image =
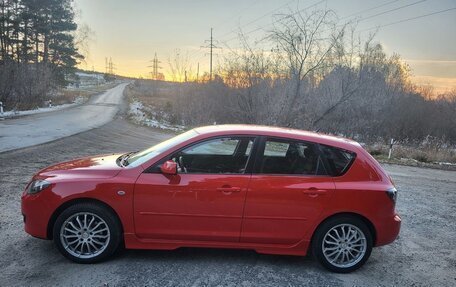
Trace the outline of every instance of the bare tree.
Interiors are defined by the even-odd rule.
[[[287,62],[288,68],[288,73],[294,87],[290,92],[284,95],[279,114],[283,115],[281,122],[288,126],[293,124],[293,119],[301,117],[295,113],[299,110],[296,108],[299,100],[304,97],[301,102],[305,105],[306,91],[302,89],[305,84],[309,88],[313,87],[318,79],[317,74],[326,67],[326,62],[336,42],[330,39],[339,39],[343,34],[346,26],[336,27],[335,13],[330,10],[319,10],[308,14],[298,13],[291,13],[280,18],[276,23],[273,30],[269,32],[269,37],[273,42],[277,44]]]
[[[74,40],[75,38],[75,45],[78,49],[79,53],[84,57],[82,60],[85,64],[89,59],[90,61],[90,44],[94,42],[95,40],[95,32],[86,24],[80,24],[77,29],[75,33]]]
[[[168,63],[170,70],[172,81],[177,82],[183,82],[189,79],[190,79],[191,74],[192,72],[191,65],[189,60],[188,53],[183,54],[180,50],[181,49],[176,49],[173,54],[169,57],[168,58]]]
[[[276,119],[271,116],[271,109],[276,106],[271,104],[275,97],[271,92],[275,82],[274,79],[275,66],[274,59],[268,55],[268,53],[261,49],[255,48],[248,42],[244,34],[240,31],[239,35],[242,47],[242,49],[232,50],[229,56],[225,57],[223,65],[220,73],[223,77],[224,82],[230,89],[230,103],[229,108],[239,122],[256,123],[261,122],[271,124],[275,123]]]

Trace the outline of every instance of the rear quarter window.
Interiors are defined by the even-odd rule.
[[[335,176],[339,176],[344,174],[350,167],[356,157],[356,153],[346,150],[330,146],[321,145],[321,150],[324,157],[326,161],[329,166],[331,175]]]

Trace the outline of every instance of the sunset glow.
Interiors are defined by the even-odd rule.
[[[223,54],[228,52],[230,48],[239,48],[236,38],[239,29],[248,34],[248,39],[253,42],[262,38],[273,25],[277,15],[297,8],[301,9],[310,5],[305,1],[243,1],[239,0],[231,1],[229,5],[224,1],[182,1],[174,0],[161,3],[155,1],[85,0],[75,0],[75,5],[81,12],[78,22],[90,26],[94,33],[94,41],[90,46],[90,53],[85,62],[80,64],[79,68],[105,72],[105,57],[111,57],[115,67],[114,73],[124,76],[139,78],[150,78],[150,62],[156,52],[160,63],[160,72],[165,75],[166,80],[172,80],[169,61],[176,49],[188,56],[188,74],[195,78],[209,72],[209,58],[206,40],[210,38],[210,28],[214,27],[214,37],[216,45],[222,49],[216,49],[214,57],[214,68],[221,60]],[[394,3],[387,7],[374,9],[378,1],[349,0],[351,1],[325,1],[314,9],[327,7],[334,10],[340,16],[341,22],[347,21],[358,22],[359,37],[365,38],[380,26],[374,40],[382,44],[389,55],[397,52],[411,68],[413,82],[419,85],[433,85],[435,92],[444,92],[456,88],[456,38],[453,30],[456,25],[456,10],[391,25],[393,23],[447,8],[456,7],[453,0],[427,1],[400,10],[400,3]],[[182,75],[179,80],[184,81]]]

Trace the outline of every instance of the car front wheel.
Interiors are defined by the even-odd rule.
[[[58,249],[64,256],[77,263],[93,263],[98,262],[112,255],[118,249],[121,239],[121,230],[119,222],[113,214],[103,206],[91,203],[79,203],[71,206],[62,212],[58,217],[54,225],[53,234],[54,241]]]
[[[373,242],[371,233],[369,229],[363,221],[355,217],[347,216],[341,216],[329,220],[323,223],[317,230],[312,243],[312,250],[314,255],[321,264],[330,271],[341,273],[346,273],[351,272],[359,268],[366,262],[370,255],[372,250]]]

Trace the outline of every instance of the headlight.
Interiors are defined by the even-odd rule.
[[[43,190],[51,185],[51,183],[45,180],[34,180],[30,185],[28,191],[29,194],[34,194],[39,192]]]

